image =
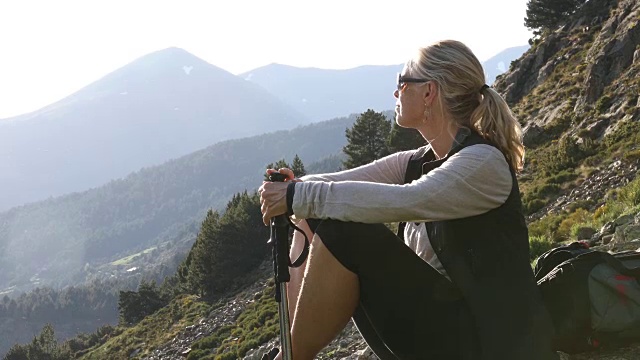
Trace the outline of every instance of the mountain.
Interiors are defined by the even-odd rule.
[[[303,68],[273,63],[238,75],[251,82],[258,84],[313,121],[317,121],[353,113],[361,113],[369,109],[382,111],[393,108],[395,101],[393,97],[397,73],[402,70],[403,64],[380,66],[364,66],[343,70],[336,70],[313,68]],[[520,57],[530,46],[520,46],[506,49],[492,57],[483,63],[487,77],[487,83],[492,84],[496,76],[504,72],[508,69],[510,62]]]
[[[497,76],[504,73],[509,70],[510,64],[513,61],[520,58],[530,47],[529,45],[513,47],[504,50],[492,57],[482,63],[485,71],[486,79],[486,83],[490,85],[493,84]]]
[[[244,80],[204,61],[179,48],[168,48],[142,57],[63,99],[38,111],[0,121],[0,200],[0,210],[62,194],[85,190],[126,175],[143,167],[159,164],[206,147],[219,141],[292,128],[307,121],[305,117],[256,84]]]
[[[200,221],[210,208],[221,210],[234,193],[256,189],[261,184],[267,164],[283,159],[290,163],[296,154],[307,164],[338,154],[346,143],[345,131],[356,120],[354,115],[328,121],[252,137],[225,141],[158,166],[146,168],[97,188],[14,208],[0,214],[0,294],[27,290],[36,286],[62,286],[81,283],[100,273],[107,277],[126,275],[130,262],[117,260],[137,254],[142,255],[175,240],[187,225]],[[119,263],[128,265],[125,269]]]
[[[314,121],[332,118],[352,113],[361,113],[369,109],[381,111],[393,108],[395,101],[393,95],[395,88],[396,74],[401,71],[403,65],[375,66],[362,66],[345,70],[339,70],[312,68],[302,68],[278,64],[271,64],[239,75],[248,81],[258,84],[277,96],[285,102]]]

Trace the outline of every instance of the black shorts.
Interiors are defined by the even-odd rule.
[[[319,235],[323,243],[339,262],[349,270],[358,275],[360,287],[359,304],[352,318],[363,338],[381,360],[394,359],[429,359],[466,360],[479,358],[480,353],[474,324],[467,306],[454,285],[435,269],[420,258],[399,238],[383,224],[367,224],[329,220],[307,219],[311,230]]]

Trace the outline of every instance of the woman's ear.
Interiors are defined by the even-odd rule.
[[[426,83],[425,82],[424,90],[425,88],[424,98],[424,102],[427,106],[431,106],[431,105],[437,94],[438,89],[435,82],[431,81],[430,81]]]

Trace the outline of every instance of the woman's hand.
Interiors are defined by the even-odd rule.
[[[286,197],[288,182],[275,182],[265,181],[259,189],[261,206],[261,211],[263,215],[263,221],[265,225],[269,225],[270,218],[286,213],[287,212]]]
[[[286,168],[282,168],[278,170],[272,169],[267,169],[267,175],[278,172],[286,176],[285,182],[275,182],[265,181],[259,189],[261,207],[261,211],[263,215],[263,221],[265,225],[269,225],[269,221],[273,217],[283,214],[287,212],[286,198],[287,186],[290,181],[300,181],[302,180],[296,179],[292,170]]]
[[[300,181],[299,179],[295,179],[295,177],[294,173],[291,169],[285,168],[280,168],[279,170],[273,169],[268,169],[266,170],[267,176],[268,176],[273,173],[280,173],[286,176],[285,182],[286,181]]]

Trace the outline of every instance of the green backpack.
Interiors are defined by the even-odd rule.
[[[535,271],[537,283],[544,302],[551,316],[556,329],[556,335],[553,341],[553,349],[572,354],[607,347],[616,347],[640,340],[640,252],[629,251],[612,254],[602,251],[590,250],[585,243],[576,242],[569,245],[550,250],[538,258]]]

